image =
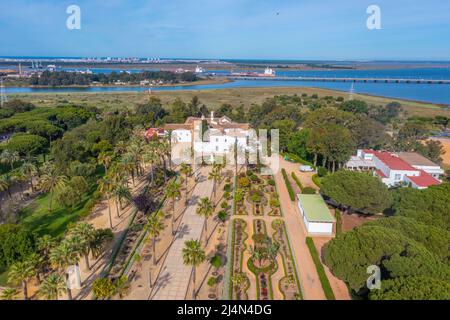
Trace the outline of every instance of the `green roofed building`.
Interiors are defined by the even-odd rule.
[[[297,194],[298,202],[298,206],[300,210],[308,234],[313,235],[325,235],[329,236],[333,235],[333,227],[335,220],[328,207],[322,197],[318,194]]]

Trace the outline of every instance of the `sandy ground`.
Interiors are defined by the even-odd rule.
[[[450,139],[440,138],[432,138],[432,140],[440,141],[442,144],[444,148],[445,152],[443,156],[442,157],[443,161],[443,165],[447,167],[448,169],[450,166]]]

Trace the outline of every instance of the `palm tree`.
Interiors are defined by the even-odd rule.
[[[110,199],[110,195],[113,187],[111,183],[108,179],[109,178],[105,177],[99,180],[98,181],[98,188],[99,192],[100,192],[106,196],[107,203],[108,207],[109,216],[110,228],[113,229],[112,216],[111,212]]]
[[[2,300],[15,300],[18,294],[18,290],[15,288],[4,288],[1,293],[0,298]]]
[[[58,300],[59,296],[66,290],[66,283],[64,279],[59,273],[53,273],[46,277],[43,281],[39,289],[38,294],[41,297],[48,300]]]
[[[206,197],[199,199],[197,210],[196,208],[196,213],[200,216],[204,217],[205,219],[204,225],[205,237],[205,243],[207,243],[208,236],[207,235],[207,221],[210,216],[214,213],[214,210],[212,202]]]
[[[98,229],[96,230],[95,231],[94,238],[90,244],[90,248],[93,256],[95,259],[99,257],[104,251],[106,243],[110,241],[114,238],[114,236],[111,230],[112,229]]]
[[[154,185],[154,171],[155,165],[158,159],[158,155],[155,151],[155,145],[151,143],[144,148],[144,152],[143,159],[144,161],[150,163],[151,169],[150,173],[151,175],[151,184]]]
[[[153,264],[156,265],[156,241],[158,237],[159,237],[162,230],[164,230],[164,223],[162,222],[159,214],[153,214],[148,220],[146,227],[149,233],[152,238],[153,258]]]
[[[8,281],[12,283],[17,283],[15,284],[21,283],[25,300],[29,300],[27,284],[30,279],[36,275],[36,273],[31,261],[26,260],[21,262],[17,262],[10,267],[8,274]]]
[[[262,265],[262,261],[267,257],[266,251],[261,248],[257,248],[256,246],[250,246],[249,253],[250,251],[251,259],[254,261],[258,261],[259,267],[263,266]]]
[[[174,235],[174,230],[175,202],[176,198],[177,198],[181,195],[180,190],[180,184],[175,181],[174,181],[168,185],[166,191],[166,196],[172,199],[172,223],[171,221],[172,229],[172,235]]]
[[[66,285],[66,289],[69,300],[72,300],[71,290],[69,286],[69,274],[67,273],[67,269],[69,266],[78,264],[79,257],[79,253],[74,245],[70,242],[64,239],[59,246],[53,249],[50,253],[50,261],[53,266],[61,272],[65,274]]]
[[[41,189],[45,192],[50,192],[49,211],[52,212],[52,204],[55,191],[59,189],[64,188],[68,182],[67,176],[59,175],[53,166],[49,166],[46,171],[41,177],[40,181],[40,185]]]
[[[98,155],[97,159],[99,164],[103,165],[103,166],[105,170],[105,175],[109,174],[108,173],[108,169],[111,163],[112,159],[110,155],[104,152],[102,152]]]
[[[183,264],[193,267],[193,299],[197,298],[196,297],[196,268],[205,261],[206,257],[205,252],[198,241],[193,239],[185,242],[185,246],[182,251],[183,257]]]
[[[187,196],[188,190],[188,175],[189,177],[192,173],[192,167],[189,165],[185,163],[182,163],[181,166],[180,172],[185,175],[185,204],[187,204],[188,200]]]
[[[127,153],[122,156],[120,161],[120,165],[122,168],[123,169],[131,175],[133,186],[135,185],[135,162],[132,156],[128,153]]]
[[[208,176],[208,180],[213,180],[213,188],[214,202],[213,204],[215,208],[216,192],[216,186],[217,182],[220,178],[220,174],[217,167],[213,167],[213,170],[211,170]]]
[[[11,170],[14,170],[14,163],[20,160],[20,156],[19,156],[18,152],[12,152],[8,150],[4,150],[0,155],[0,162],[3,163],[8,164],[11,166]]]
[[[120,217],[120,210],[123,209],[123,200],[130,201],[132,200],[132,195],[129,189],[129,188],[124,185],[121,184],[116,186],[113,191],[113,194],[115,198],[117,217]],[[119,207],[120,204],[120,209]]]
[[[20,169],[23,174],[27,177],[28,177],[31,187],[32,191],[34,192],[33,178],[37,173],[37,168],[35,164],[34,164],[30,161],[25,161],[27,162],[23,163]]]
[[[80,240],[79,245],[80,254],[84,257],[86,266],[89,271],[90,269],[89,259],[89,255],[91,248],[91,244],[94,240],[96,231],[92,225],[88,223],[83,222],[77,224],[71,229],[69,231],[69,236],[76,237]]]
[[[35,271],[37,280],[40,284],[41,280],[40,275],[45,273],[47,266],[47,260],[41,255],[37,253],[32,253],[27,259],[27,260],[33,267]]]

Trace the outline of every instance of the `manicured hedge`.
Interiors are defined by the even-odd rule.
[[[335,300],[335,297],[328,279],[325,272],[324,268],[320,260],[319,256],[312,239],[311,237],[307,237],[306,239],[306,243],[307,245],[315,265],[319,278],[327,300]]]
[[[318,174],[314,174],[312,177],[312,180],[316,185],[317,186],[320,188],[321,188],[320,176],[319,178]]]
[[[303,193],[303,187],[299,179],[294,172],[291,173],[292,177],[298,186],[301,192]]]
[[[293,190],[289,180],[286,172],[284,168],[282,170],[283,177],[289,194],[291,201],[295,201],[295,194]]]

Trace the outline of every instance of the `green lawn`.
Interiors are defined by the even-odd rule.
[[[35,199],[32,203],[19,212],[19,219],[18,223],[37,233],[40,236],[47,234],[56,237],[62,235],[65,231],[70,223],[73,223],[80,219],[85,204],[91,197],[96,188],[96,184],[92,184],[90,191],[83,196],[82,201],[77,205],[73,211],[62,208],[56,203],[55,199],[53,199],[53,208],[52,212],[49,211],[50,193],[44,194]]]

